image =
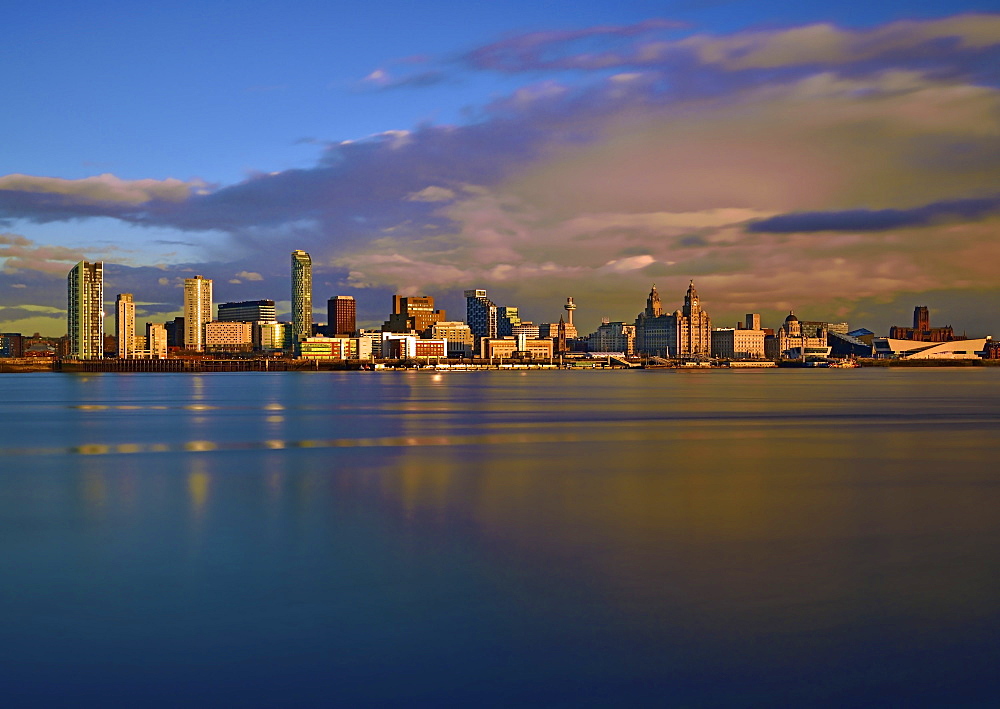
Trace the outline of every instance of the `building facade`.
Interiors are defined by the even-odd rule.
[[[98,359],[104,356],[104,344],[103,321],[104,317],[103,294],[103,262],[93,262],[81,261],[69,271],[67,280],[68,286],[68,307],[67,312],[69,344],[69,355],[79,359]]]
[[[197,274],[194,278],[184,279],[184,347],[189,350],[204,351],[204,325],[212,320],[212,291],[213,281]]]
[[[162,359],[166,357],[168,348],[167,341],[167,333],[164,324],[156,323],[146,323],[146,348],[151,358]]]
[[[204,324],[204,350],[211,352],[249,352],[253,346],[253,323],[245,322],[214,321]]]
[[[467,315],[466,320],[475,338],[496,338],[498,334],[498,307],[488,298],[486,289],[464,290],[467,308]]]
[[[339,295],[328,299],[328,334],[332,336],[353,336],[356,331],[356,302],[353,296]]]
[[[116,295],[115,326],[117,353],[117,358],[131,358],[135,349],[135,305],[133,296],[130,292]]]
[[[291,278],[292,332],[294,341],[311,336],[313,320],[312,311],[312,289],[311,258],[309,254],[302,250],[296,250],[291,253]]]
[[[447,349],[448,357],[464,358],[472,356],[476,339],[467,323],[459,321],[439,321],[431,327],[431,339],[445,339],[448,344]]]
[[[599,328],[589,337],[588,349],[595,352],[620,352],[630,357],[635,354],[636,327],[622,322],[610,322],[605,318]]]
[[[553,339],[529,339],[522,335],[521,337],[484,338],[480,340],[480,349],[479,356],[484,359],[524,359],[541,360],[553,358],[555,345]]]

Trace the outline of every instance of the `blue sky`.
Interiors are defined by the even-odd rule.
[[[130,290],[141,304],[139,318],[157,322],[178,312],[182,278],[196,271],[216,280],[216,301],[288,297],[288,252],[304,247],[316,261],[314,306],[319,312],[332,294],[354,294],[363,320],[381,321],[393,292],[433,295],[460,319],[462,288],[482,287],[538,322],[556,319],[566,295],[575,295],[580,325],[635,317],[652,282],[679,304],[690,277],[719,326],[755,309],[773,321],[789,308],[811,319],[842,319],[877,330],[907,320],[914,304],[931,305],[932,320],[977,334],[1000,333],[995,275],[1000,188],[999,7],[990,3],[682,2],[485,3],[172,3],[42,3],[6,10],[0,63],[5,109],[0,119],[0,329],[64,333],[65,272],[81,258],[108,263],[107,298]]]

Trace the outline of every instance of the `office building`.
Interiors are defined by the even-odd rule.
[[[356,302],[353,296],[339,295],[328,299],[328,308],[327,331],[330,336],[353,336],[356,331]]]
[[[248,352],[252,349],[254,324],[247,322],[235,322],[214,321],[204,324],[204,347],[207,352]]]
[[[497,333],[498,337],[505,337],[513,335],[513,328],[521,324],[518,308],[513,306],[500,306],[497,310]]]
[[[306,337],[311,336],[313,320],[312,311],[312,279],[311,268],[312,264],[310,255],[302,250],[296,250],[291,253],[291,278],[292,330],[293,340],[297,342]]]
[[[277,319],[275,301],[271,300],[257,300],[253,301],[230,302],[218,305],[218,321],[229,322],[275,322]]]
[[[252,332],[254,349],[266,353],[273,353],[292,350],[292,345],[291,335],[292,329],[291,323],[281,322],[261,322],[255,324]]]
[[[98,359],[104,356],[103,309],[103,262],[92,263],[81,261],[71,269],[68,275],[68,321],[69,355],[79,359]]]
[[[464,358],[473,356],[475,339],[467,323],[459,321],[439,321],[432,325],[430,335],[432,339],[442,339],[448,342],[448,357]]]
[[[498,334],[498,307],[488,298],[486,289],[464,290],[467,307],[467,314],[466,321],[475,337],[480,338],[496,338]]]
[[[212,320],[212,291],[213,281],[197,274],[194,278],[184,279],[184,347],[189,350],[204,351],[204,325]]]
[[[627,356],[632,356],[635,352],[635,326],[621,322],[610,322],[606,317],[597,331],[590,336],[588,350],[595,352],[620,352]]]
[[[132,294],[126,293],[116,295],[115,326],[115,333],[118,358],[130,358],[135,348],[135,304]]]
[[[434,310],[434,298],[429,296],[407,296],[393,295],[393,301],[392,312],[389,319],[383,324],[383,332],[389,332],[402,333],[415,332],[422,335],[429,334],[433,325],[437,322],[446,320],[446,314],[444,310]]]
[[[555,344],[553,339],[528,339],[525,335],[517,337],[491,338],[481,338],[480,343],[480,349],[479,356],[484,359],[522,359],[539,360],[550,359],[554,356]]]

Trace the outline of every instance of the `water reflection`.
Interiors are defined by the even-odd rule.
[[[56,388],[37,404],[38,385],[10,392],[19,416],[0,411],[4,471],[0,476],[0,549],[7,559],[0,594],[8,615],[4,647],[30,648],[46,627],[64,627],[59,648],[45,647],[48,669],[63,671],[84,656],[95,658],[93,698],[106,686],[152,686],[172,673],[209,687],[221,677],[273,705],[276,686],[299,686],[309,697],[399,705],[416,696],[436,701],[591,704],[624,698],[640,704],[816,704],[817,686],[836,704],[902,696],[932,677],[931,698],[976,699],[993,696],[983,665],[997,655],[1000,487],[994,471],[1000,376],[918,372],[920,387],[880,372],[804,373],[551,374],[532,375],[393,376],[230,375],[133,379],[124,389],[111,377],[51,381]],[[142,648],[143,664],[120,673],[122,647]],[[8,651],[0,659],[22,677],[29,663]],[[52,588],[62,589],[62,604],[52,603]]]

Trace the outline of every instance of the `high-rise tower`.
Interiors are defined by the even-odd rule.
[[[296,250],[291,253],[291,277],[292,291],[291,295],[293,340],[297,342],[312,335],[312,291],[311,256],[303,250]]]
[[[200,274],[193,278],[185,279],[184,286],[184,345],[185,349],[200,351],[204,350],[204,325],[212,320],[212,280],[203,278]]]
[[[129,358],[133,356],[135,341],[135,305],[133,296],[130,292],[116,295],[115,330],[117,345],[117,358]]]
[[[353,336],[356,330],[356,302],[353,296],[339,295],[328,299],[328,333],[334,336]]]
[[[92,263],[81,261],[71,269],[68,275],[68,331],[70,342],[70,355],[80,359],[94,359],[103,357],[103,262]]]

